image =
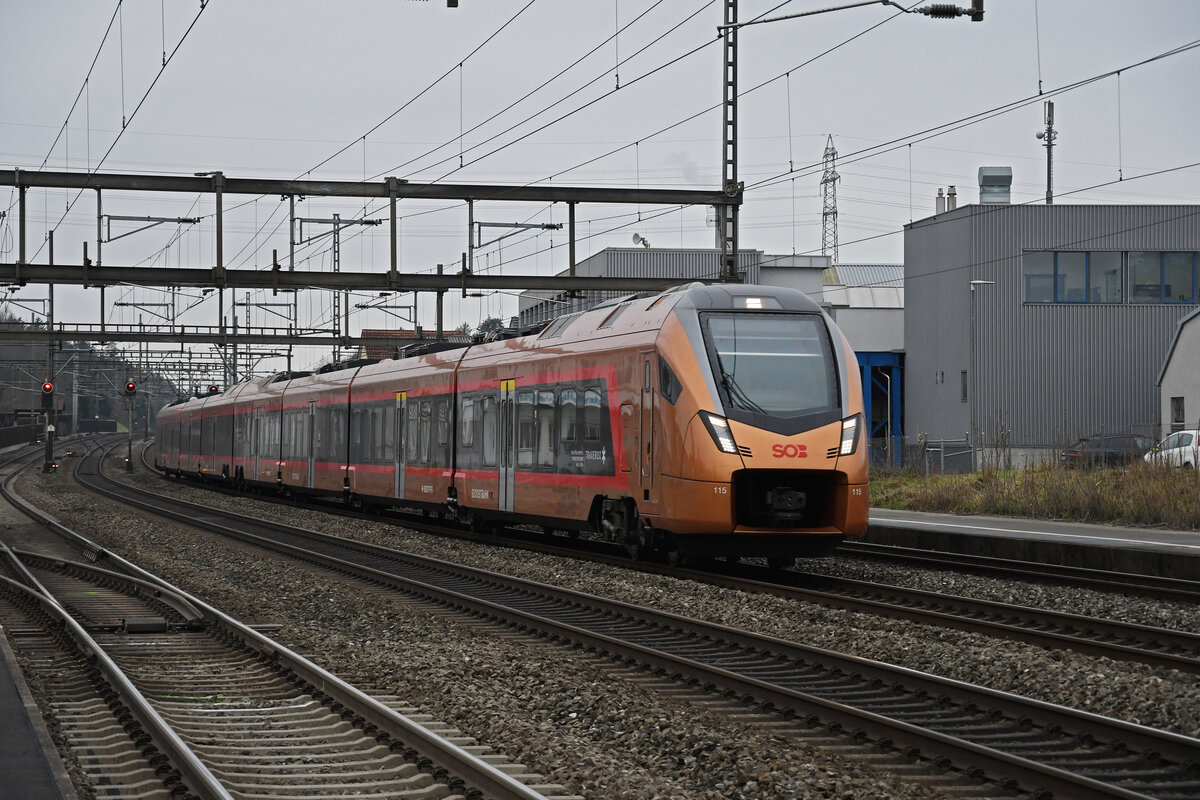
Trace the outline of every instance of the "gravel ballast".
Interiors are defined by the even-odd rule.
[[[242,619],[284,624],[277,638],[341,674],[370,681],[587,797],[935,797],[939,794],[693,703],[688,703],[616,675],[614,668],[568,650],[513,635],[500,635],[442,612],[387,599],[374,591],[259,556],[252,550],[137,517],[74,487],[65,474],[24,478],[18,490],[110,548]],[[687,615],[913,668],[1192,735],[1200,732],[1200,684],[1194,676],[851,612],[840,611],[578,561],[420,534],[382,523],[343,518],[246,499],[232,499],[137,472],[131,479],[182,498],[213,505],[231,504],[246,513]],[[818,568],[869,580],[895,571],[897,582],[941,584],[940,591],[1004,600],[1005,588],[1023,603],[1071,610],[1103,603],[1108,615],[1148,624],[1195,625],[1194,616],[1171,604],[1068,588],[1054,588],[830,558]]]

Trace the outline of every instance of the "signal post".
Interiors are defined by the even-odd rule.
[[[127,404],[128,414],[126,471],[133,472],[132,451],[132,440],[133,436],[132,427],[134,400],[136,393],[137,386],[135,381],[131,380],[127,380],[124,389]]]
[[[55,431],[55,427],[53,423],[54,385],[52,381],[48,380],[41,385],[42,399],[42,409],[44,413],[45,423],[44,427],[45,455],[43,467],[43,472],[49,472],[56,468],[53,455],[53,439]]]

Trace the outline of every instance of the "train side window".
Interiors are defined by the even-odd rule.
[[[565,389],[560,393],[559,404],[560,438],[563,443],[575,442],[576,438],[577,416],[577,392],[573,389]]]
[[[293,459],[294,435],[294,412],[288,411],[283,414],[283,433],[281,447],[281,458],[288,460]]]
[[[449,443],[449,406],[450,402],[448,398],[444,398],[436,401],[436,446],[443,447]]]
[[[460,439],[461,445],[465,448],[473,447],[474,441],[475,417],[476,406],[475,399],[470,397],[463,397],[461,407],[461,430]]]
[[[539,467],[554,467],[556,458],[555,415],[555,393],[550,390],[542,390],[537,393],[538,397],[538,406],[535,413],[535,418],[537,430],[537,463]]]
[[[587,389],[584,393],[584,437],[586,441],[599,441],[601,437],[601,431],[602,409],[600,392],[596,389]]]
[[[314,451],[316,459],[326,459],[329,453],[329,409],[317,407],[314,424],[315,434]],[[259,435],[257,439],[261,448],[262,438],[260,425]]]
[[[311,448],[310,438],[311,434],[310,429],[310,422],[311,414],[308,407],[297,413],[296,421],[298,449],[296,453],[296,457],[303,460],[308,460],[310,456]]]
[[[392,463],[395,459],[395,421],[396,417],[394,406],[390,405],[379,406],[376,411],[381,432],[377,439],[380,461],[384,463]]]
[[[534,415],[534,394],[530,392],[520,392],[518,396],[518,403],[517,426],[518,430],[517,451],[517,467],[529,467],[533,465],[535,440]]]
[[[378,409],[373,407],[363,409],[362,425],[360,433],[362,448],[369,462],[374,463],[378,461],[377,417]]]
[[[496,396],[488,395],[482,398],[482,416],[483,462],[485,466],[496,466],[497,446],[499,435],[499,416]]]
[[[385,420],[389,418],[384,407],[377,404],[371,408],[371,436],[369,440],[375,463],[383,463],[385,459],[385,451],[387,440],[387,428]]]
[[[669,403],[674,404],[680,395],[682,390],[681,383],[664,360],[660,358],[659,362],[660,366],[660,393]]]
[[[345,407],[331,409],[330,418],[330,455],[333,460],[341,461],[347,457],[347,412]]]
[[[291,421],[291,412],[282,412],[282,430],[280,450],[280,458],[286,460],[291,458],[292,438],[290,429]]]
[[[407,410],[406,451],[406,461],[411,464],[416,462],[418,455],[419,433],[419,403],[415,401],[408,401]]]
[[[350,418],[350,455],[352,460],[356,461],[364,461],[368,455],[362,446],[363,439],[362,430],[364,419],[364,410],[361,408],[356,408],[351,411]]]
[[[430,464],[432,437],[432,402],[423,400],[420,404],[419,433],[419,464]]]

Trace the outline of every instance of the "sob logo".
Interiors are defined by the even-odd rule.
[[[802,444],[775,444],[772,448],[773,457],[778,458],[807,458],[806,446]]]

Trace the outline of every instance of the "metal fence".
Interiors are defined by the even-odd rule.
[[[869,440],[871,469],[901,469],[922,471],[926,474],[954,474],[972,472],[978,456],[967,439],[931,439],[927,437],[908,437],[895,436],[876,438]]]
[[[1012,444],[1006,433],[983,442],[982,437],[973,443],[967,435],[959,438],[936,438],[924,434],[915,436],[901,436],[872,438],[869,443],[871,468],[906,470],[926,474],[963,474],[986,469],[1011,469],[1028,467],[1047,463],[1064,464],[1064,452],[1074,443],[1085,437],[1065,437],[1061,440],[1038,445]],[[1151,443],[1158,443],[1160,436],[1156,425],[1134,425],[1131,432],[1146,437]],[[1095,435],[1102,436],[1113,431],[1107,431]]]

